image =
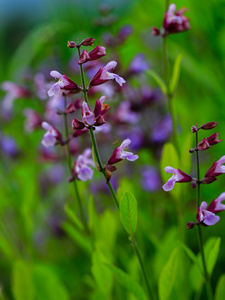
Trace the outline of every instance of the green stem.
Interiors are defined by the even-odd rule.
[[[79,212],[81,220],[83,224],[85,230],[88,235],[89,232],[86,219],[85,217],[83,208],[79,193],[77,185],[77,181],[75,178],[73,181],[74,190],[75,194],[78,204]],[[67,114],[65,112],[64,114],[64,121],[65,135],[66,141],[67,157],[67,161],[68,167],[71,177],[73,177],[72,164],[71,155],[69,147],[69,135],[67,118]],[[64,106],[65,110],[67,106],[67,99],[65,95],[64,97]]]
[[[149,297],[149,299],[154,299],[154,296],[151,289],[148,281],[148,277],[146,272],[145,267],[142,260],[140,253],[138,249],[136,241],[135,242],[134,237],[131,237],[132,241],[133,250],[134,250],[136,256],[137,256],[139,263],[144,279],[148,293]]]
[[[198,236],[198,240],[201,257],[202,261],[204,276],[207,292],[207,296],[209,300],[213,300],[213,295],[210,282],[210,277],[208,273],[206,263],[204,250],[202,233],[200,224],[197,225]],[[199,153],[197,148],[198,142],[198,130],[196,133],[196,164],[197,180],[197,184],[196,203],[197,209],[199,208],[200,204],[200,183],[201,185],[200,178],[200,170],[199,157]]]
[[[167,12],[169,5],[169,0],[166,0],[165,3],[165,12]]]

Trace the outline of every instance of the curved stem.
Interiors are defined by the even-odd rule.
[[[79,193],[76,179],[74,179],[73,182],[74,189],[76,198],[78,203],[80,217],[84,227],[86,233],[90,233],[89,232],[86,219],[85,217],[83,208]],[[73,176],[72,167],[71,155],[69,147],[69,135],[67,119],[67,115],[68,114],[64,113],[64,125],[66,142],[67,156],[67,162],[69,171],[71,176]],[[65,95],[64,97],[64,107],[66,110],[67,103],[67,99]]]

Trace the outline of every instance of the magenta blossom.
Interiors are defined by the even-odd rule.
[[[44,135],[43,139],[42,140],[42,145],[43,145],[48,148],[48,147],[52,147],[56,145],[57,144],[63,144],[62,137],[61,133],[53,126],[46,122],[42,122],[42,128],[43,128],[47,131]]]
[[[176,11],[176,6],[175,4],[171,4],[168,9],[168,10],[165,14],[163,22],[163,27],[161,31],[158,29],[154,27],[153,28],[152,33],[153,31],[153,35],[160,35],[165,37],[169,34],[172,34],[182,32],[187,30],[190,29],[189,19],[182,14],[188,10],[185,8],[181,8],[180,10]]]
[[[27,109],[24,109],[23,113],[26,118],[26,119],[25,123],[24,128],[26,132],[32,132],[36,129],[40,128],[42,124],[42,119],[38,113],[34,110],[29,108],[25,108]]]
[[[225,166],[223,165],[225,162],[225,156],[222,156],[219,160],[213,163],[213,164],[206,173],[202,181],[204,182],[202,183],[210,183],[216,180],[216,177],[224,173],[225,173]]]
[[[129,139],[125,139],[120,146],[116,148],[115,149],[110,157],[108,161],[108,165],[111,165],[116,163],[126,158],[127,160],[132,161],[136,161],[134,160],[138,159],[138,155],[134,155],[133,153],[125,151],[123,150],[125,149],[131,144],[131,140]]]
[[[176,182],[188,182],[192,181],[192,177],[185,173],[179,169],[175,169],[169,166],[168,166],[164,169],[166,173],[171,173],[174,175],[162,186],[163,190],[167,192],[168,191],[172,190]]]
[[[115,61],[111,61],[104,67],[99,69],[98,71],[90,81],[89,86],[94,86],[102,84],[110,80],[115,79],[116,82],[121,86],[122,86],[122,84],[126,82],[123,78],[116,74],[111,72],[113,70],[114,70],[117,65],[117,62]]]
[[[72,128],[75,129],[82,129],[85,127],[96,126],[100,126],[104,124],[105,122],[103,116],[110,108],[108,105],[103,103],[107,97],[103,96],[98,100],[97,100],[95,105],[94,112],[91,111],[90,108],[86,102],[84,100],[82,107],[82,117],[83,117],[82,121],[80,121],[75,118],[73,119],[72,124]]]
[[[90,166],[94,167],[95,165],[93,160],[88,157],[90,157],[92,153],[91,149],[87,148],[83,153],[83,154],[78,156],[77,160],[74,164],[74,166],[73,170],[74,174],[79,180],[83,181],[87,181],[88,179],[92,179],[93,175],[93,171],[90,167]]]
[[[76,93],[80,91],[81,90],[79,86],[69,78],[67,76],[63,75],[56,71],[52,71],[51,70],[50,75],[56,79],[60,79],[55,83],[48,92],[48,96],[51,97],[51,96],[60,94],[61,90],[68,93]]]
[[[14,100],[18,98],[27,98],[31,96],[31,94],[29,90],[26,87],[18,85],[12,82],[8,81],[4,81],[1,85],[1,89],[6,92],[7,92],[5,96],[2,101],[2,106],[3,116],[6,112],[6,114],[10,114],[13,104]]]
[[[79,58],[79,59],[78,63],[81,64],[98,59],[106,55],[105,51],[105,47],[99,46],[99,45],[97,46],[92,50],[88,53],[86,50],[83,50]]]
[[[222,138],[220,141],[218,138],[218,133],[215,133],[213,134],[207,138],[204,138],[203,140],[198,143],[197,148],[199,150],[206,150],[211,147],[211,146],[216,144],[222,141]]]
[[[208,226],[210,226],[216,224],[220,219],[220,217],[216,215],[215,214],[225,210],[225,204],[221,204],[221,202],[225,200],[225,192],[224,192],[217,198],[212,201],[208,206],[206,202],[202,202],[200,208],[199,206],[196,218],[197,223],[203,223]]]

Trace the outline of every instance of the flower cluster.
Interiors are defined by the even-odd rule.
[[[173,175],[163,186],[164,191],[168,191],[172,190],[176,182],[192,182],[192,187],[196,187],[197,184],[209,184],[216,180],[219,175],[225,173],[225,155],[217,161],[215,161],[205,174],[203,179],[199,180],[190,176],[179,169],[175,169],[169,166],[164,169],[168,173],[172,173]],[[196,223],[190,221],[187,225],[187,228],[190,229],[194,227],[194,225],[198,224],[210,226],[216,224],[220,218],[215,214],[225,209],[225,205],[220,203],[225,199],[225,193],[222,193],[217,199],[213,200],[209,206],[204,200],[198,209],[196,219]],[[210,148],[223,140],[218,139],[218,133],[215,133],[199,142],[194,149],[190,149],[189,152],[191,153],[206,150]],[[217,126],[217,122],[210,122],[206,123],[199,127],[195,126],[192,127],[192,132],[197,134],[200,129],[204,130],[208,130],[212,129]]]

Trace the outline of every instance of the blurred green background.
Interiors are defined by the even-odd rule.
[[[91,242],[66,218],[63,207],[68,201],[74,208],[70,189],[65,181],[44,193],[38,189],[43,170],[48,170],[49,165],[41,164],[38,159],[38,149],[43,135],[41,131],[28,135],[23,132],[24,117],[21,112],[29,100],[23,99],[14,105],[14,118],[11,122],[0,119],[1,132],[13,136],[23,153],[16,161],[1,154],[0,189],[0,204],[1,230],[0,283],[2,290],[1,299],[31,300],[98,299],[138,299],[112,280],[113,276],[107,269],[98,269],[102,258],[99,253],[105,253],[103,260],[113,262],[140,281],[138,266],[111,201],[107,195],[101,195],[106,203],[105,210],[98,219],[92,207],[92,201],[87,189],[88,184],[80,183],[80,190],[96,225],[92,224],[96,240]],[[57,0],[53,1],[0,1],[0,83],[7,80],[21,84],[25,83],[30,72],[34,74],[43,69],[63,71],[68,69],[68,62],[73,56],[72,51],[66,47],[67,41],[92,37],[96,40],[95,45],[102,44],[102,36],[106,31],[115,35],[124,24],[133,26],[133,34],[116,50],[124,69],[128,66],[132,58],[139,52],[144,53],[153,70],[162,76],[162,56],[160,38],[151,36],[151,26],[161,27],[164,10],[164,1],[151,0],[95,1],[86,0],[80,1]],[[170,35],[167,43],[171,69],[177,55],[182,54],[181,72],[175,100],[176,113],[178,117],[180,145],[184,152],[187,139],[190,139],[190,147],[194,147],[194,139],[190,130],[192,125],[214,121],[218,122],[217,131],[221,138],[225,138],[225,102],[224,98],[225,42],[225,0],[205,1],[184,0],[176,3],[178,8],[184,6],[188,8],[186,14],[190,19],[191,29],[185,33]],[[177,244],[178,236],[176,211],[172,197],[162,192],[149,193],[142,191],[138,179],[141,174],[135,173],[130,184],[128,180],[123,179],[120,185],[124,189],[130,189],[138,199],[139,217],[137,240],[140,244],[149,274],[154,270],[153,285],[155,289],[161,269]],[[188,273],[187,283],[185,274],[178,280],[169,299],[202,299],[205,292],[198,298],[193,298],[195,293],[200,295],[202,283],[188,257],[184,259]],[[220,276],[224,273],[225,263],[223,254],[225,250],[224,231],[225,214],[221,214],[221,220],[216,226],[208,227],[204,232],[204,240],[213,236],[220,236],[222,240],[219,256],[212,281],[214,291]],[[195,221],[195,192],[185,185],[182,198],[184,207],[183,228],[188,221]],[[201,155],[202,175],[211,166],[212,162],[224,155],[224,141]],[[209,202],[223,192],[225,180],[222,174],[217,181],[202,188],[202,199]],[[49,221],[55,214],[65,221],[65,232],[62,236],[52,233]],[[193,229],[185,233],[187,244],[197,253],[197,237]],[[146,149],[139,152],[140,160],[139,165],[154,161],[154,156]],[[187,150],[182,156],[190,162],[192,159]],[[38,109],[38,104],[31,100],[30,106]],[[157,84],[149,78],[149,85],[153,87]],[[0,91],[0,95],[2,99],[5,93]],[[92,243],[96,245],[93,251]],[[201,138],[206,137],[203,132]]]

